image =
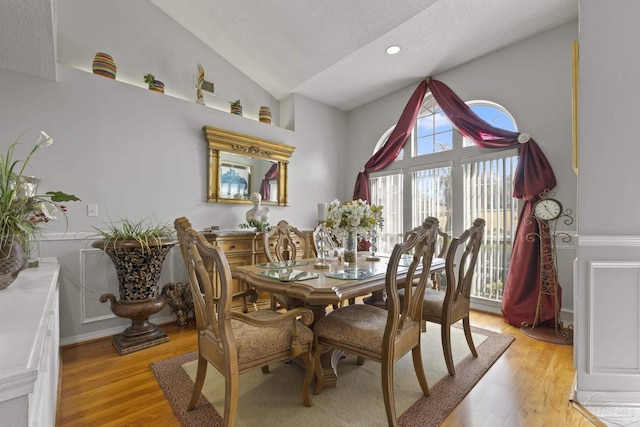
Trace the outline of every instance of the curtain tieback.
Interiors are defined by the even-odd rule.
[[[523,144],[528,143],[531,138],[529,134],[525,133],[520,133],[517,139],[518,141],[518,143]]]

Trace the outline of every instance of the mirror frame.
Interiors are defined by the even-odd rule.
[[[277,185],[278,189],[277,202],[263,200],[263,204],[270,205],[287,206],[288,200],[288,164],[295,147],[284,144],[208,126],[204,126],[202,130],[208,143],[208,181],[207,202],[251,204],[251,200],[223,198],[220,197],[220,168],[221,152],[277,162],[278,166]]]

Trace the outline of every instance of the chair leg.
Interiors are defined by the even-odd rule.
[[[261,367],[261,369],[263,374],[268,374],[269,372],[269,365],[265,365]]]
[[[412,349],[412,354],[414,369],[422,391],[425,396],[429,396],[430,393],[422,360],[421,351],[421,347],[418,342],[418,345]]]
[[[305,374],[302,386],[302,396],[305,407],[311,407],[312,403],[309,391],[314,372],[314,365],[312,356],[310,347],[309,350],[301,355],[305,370]]]
[[[441,336],[444,355],[448,371],[450,376],[455,376],[455,369],[452,355],[451,342],[450,325],[441,324]]]
[[[235,372],[230,372],[225,378],[225,399],[224,418],[223,422],[225,427],[232,427],[235,425],[236,421],[239,393],[239,374],[236,366]]]
[[[475,358],[476,357],[478,356],[472,337],[469,317],[465,317],[463,320],[463,327],[465,334],[466,339],[471,352]]]
[[[317,395],[322,391],[323,385],[323,368],[321,362],[321,358],[323,349],[323,345],[316,340],[315,343],[315,351],[313,356],[314,364],[315,362],[315,367],[316,385],[314,390],[314,394]]]
[[[272,311],[276,311],[277,309],[277,302],[274,294],[271,294],[270,301],[270,308]]]
[[[393,360],[389,361],[383,361],[381,364],[382,388],[388,423],[389,426],[398,427],[396,414],[393,384]]]
[[[203,386],[206,374],[208,363],[204,358],[200,356],[198,360],[196,379],[194,385],[193,393],[189,404],[187,408],[189,411],[194,409],[200,396]]]

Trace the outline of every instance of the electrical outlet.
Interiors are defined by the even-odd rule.
[[[96,204],[88,204],[87,207],[87,216],[90,217],[98,217],[98,205]]]

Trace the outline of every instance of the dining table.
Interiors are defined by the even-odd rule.
[[[310,327],[327,314],[327,308],[339,304],[343,301],[365,296],[373,293],[380,294],[385,288],[386,272],[390,257],[383,254],[377,255],[375,260],[368,260],[366,254],[359,254],[355,263],[347,264],[338,259],[328,260],[326,267],[321,269],[315,267],[317,259],[313,258],[233,267],[232,272],[233,277],[240,280],[260,292],[267,292],[284,295],[295,301],[297,306],[308,308],[313,312],[314,320]],[[337,365],[343,354],[331,349],[322,355],[321,363],[324,388],[335,388],[337,384]],[[411,258],[400,259],[397,275],[400,282],[406,277]],[[444,271],[445,263],[444,258],[433,258],[430,273]]]

